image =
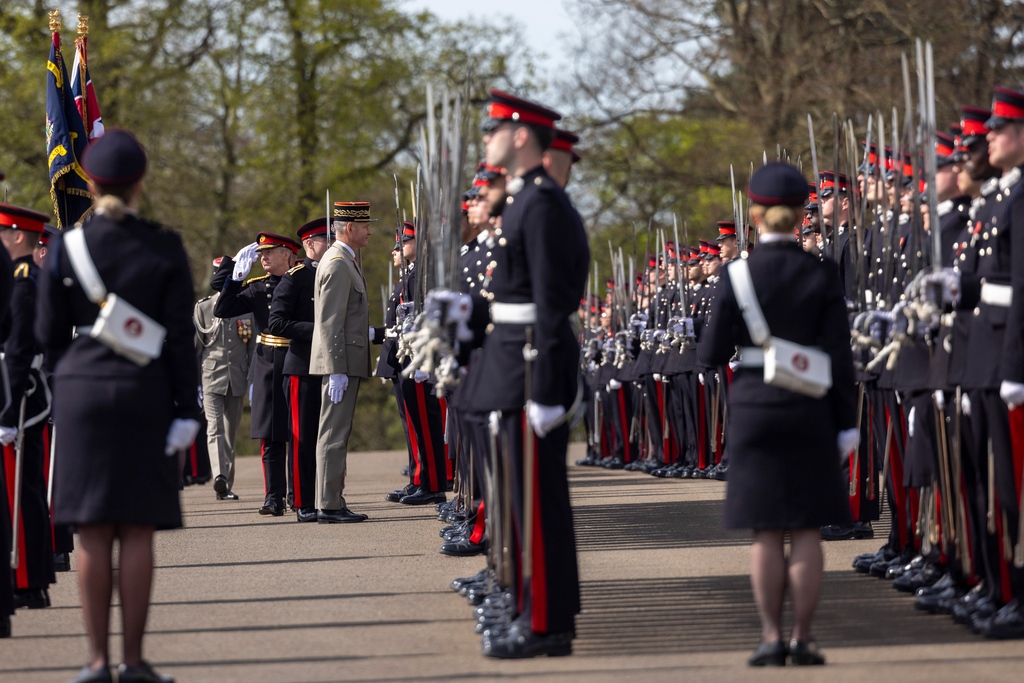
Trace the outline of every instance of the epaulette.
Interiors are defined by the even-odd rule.
[[[250,278],[244,281],[243,286],[246,285],[263,280],[267,279],[271,276],[268,274],[264,274],[266,275]]]
[[[14,279],[24,279],[29,277],[29,266],[27,262],[19,263],[15,268],[14,273]]]
[[[197,305],[201,303],[205,302],[213,298],[214,295],[209,295],[207,296],[202,298],[196,302]]]
[[[305,263],[300,263],[287,271],[287,274],[291,275],[305,267]]]

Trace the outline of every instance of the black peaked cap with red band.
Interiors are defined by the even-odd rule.
[[[987,109],[971,106],[961,106],[961,119],[960,124],[961,128],[960,143],[961,147],[967,147],[984,138],[991,129],[986,123],[992,118],[992,111]]]
[[[0,203],[0,227],[3,227],[37,233],[44,233],[49,216],[45,214],[23,207]]]
[[[485,132],[493,131],[503,122],[508,121],[539,126],[545,128],[554,128],[554,123],[563,117],[558,113],[538,103],[515,96],[496,89],[490,89],[491,102],[488,108],[488,119],[484,122],[482,127]]]
[[[992,108],[992,115],[985,124],[992,130],[1015,122],[1024,122],[1024,93],[1002,86],[995,86]]]
[[[570,153],[574,164],[580,161],[581,157],[575,150],[573,146],[581,140],[578,135],[570,131],[564,130],[559,128],[555,128],[555,137],[551,144],[550,149],[559,150]]]
[[[326,237],[328,233],[327,226],[327,217],[320,217],[312,220],[304,224],[297,229],[297,235],[300,241],[310,237],[321,236]]]
[[[289,237],[284,236],[268,232],[260,232],[257,236],[257,251],[265,250],[277,247],[284,247],[289,249],[293,254],[297,254],[301,245],[295,240]]]

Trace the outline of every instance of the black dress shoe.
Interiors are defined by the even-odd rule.
[[[214,491],[218,494],[222,494],[228,492],[229,488],[227,480],[223,475],[218,475],[213,482],[213,487]]]
[[[471,556],[483,554],[485,551],[485,546],[471,541],[467,538],[461,538],[457,539],[453,539],[442,544],[439,550],[440,553],[451,556]]]
[[[480,583],[488,579],[488,571],[486,568],[481,570],[476,574],[470,577],[455,578],[451,583],[450,586],[451,590],[458,592],[459,588],[463,585],[471,583]]]
[[[762,642],[754,652],[748,659],[748,665],[752,667],[777,666],[785,666],[786,662],[787,653],[785,645],[782,640],[772,642]]]
[[[825,658],[818,650],[814,641],[804,641],[792,640],[789,645],[789,655],[791,663],[795,666],[817,666],[825,664]]]
[[[980,634],[990,638],[1003,639],[1017,639],[1024,638],[1024,610],[1018,600],[1014,599],[998,610],[987,623],[986,628],[978,630]]]
[[[284,512],[284,503],[272,499],[265,502],[258,512],[262,515],[277,516],[283,516]]]
[[[309,523],[318,521],[318,515],[315,508],[300,508],[296,510],[297,523]]]
[[[986,611],[990,614],[998,607],[993,605],[992,598],[988,591],[988,587],[982,582],[966,594],[952,606],[951,613],[954,623],[963,624],[970,624],[972,614],[979,609]]]
[[[147,662],[143,661],[139,666],[129,666],[122,663],[118,668],[118,683],[174,683],[174,678],[168,675],[163,675],[156,672]]]
[[[9,615],[0,615],[0,639],[9,638],[12,636],[12,629],[11,620]]]
[[[609,458],[602,462],[602,467],[608,469],[612,469],[619,470],[625,468],[625,463],[622,459],[618,458]]]
[[[54,570],[56,572],[68,572],[71,570],[70,561],[70,554],[66,552],[58,552],[53,554]]]
[[[389,502],[399,502],[402,497],[409,495],[415,492],[417,488],[414,484],[409,484],[404,487],[386,494],[385,500]]]
[[[484,656],[502,659],[520,659],[541,656],[569,656],[572,652],[572,638],[570,633],[542,634],[537,634],[519,622],[514,622],[508,629],[501,634],[493,637],[485,637],[482,641],[482,652]]]
[[[444,492],[430,492],[420,488],[413,493],[402,497],[399,501],[401,504],[418,506],[419,505],[431,505],[440,502],[444,502],[446,497]]]
[[[105,666],[95,669],[85,666],[75,678],[69,680],[68,683],[112,683],[113,678],[109,667]]]
[[[918,610],[934,614],[946,614],[950,612],[954,601],[963,596],[964,591],[960,586],[954,585],[950,585],[938,592],[932,591],[925,593],[920,592],[915,599],[914,607]]]
[[[342,508],[339,510],[324,510],[322,509],[317,511],[317,522],[321,524],[346,523],[355,523],[365,521],[369,517],[364,514],[354,513],[347,508]]]
[[[930,586],[934,584],[942,578],[944,574],[943,570],[932,564],[927,564],[916,570],[910,570],[906,572],[900,577],[893,581],[893,587],[898,590],[905,592],[915,593],[918,589]]]
[[[718,481],[727,481],[727,476],[728,467],[723,467],[721,466],[711,474],[711,478]]]
[[[46,589],[30,589],[26,590],[18,590],[14,591],[14,600],[13,602],[15,609],[27,608],[28,609],[42,609],[50,606],[50,598]]]
[[[204,475],[202,476],[193,478],[193,484],[204,485],[210,482],[212,477],[211,475]]]
[[[233,492],[228,489],[225,493],[216,493],[216,499],[219,500],[236,501],[240,498]]]

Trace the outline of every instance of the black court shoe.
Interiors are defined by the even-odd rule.
[[[813,640],[799,641],[801,640],[792,640],[789,646],[789,654],[791,662],[794,666],[819,666],[825,664],[825,657],[819,652],[815,643]]]
[[[772,642],[762,642],[754,652],[748,659],[748,665],[752,667],[777,666],[785,666],[786,662],[787,652],[786,647],[782,640]]]

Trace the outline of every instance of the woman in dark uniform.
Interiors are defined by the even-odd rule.
[[[104,286],[167,329],[161,356],[141,367],[82,331],[96,322],[100,308],[87,297],[70,262],[63,235],[55,239],[40,286],[36,334],[55,366],[53,416],[59,432],[56,456],[60,464],[54,484],[55,523],[75,525],[79,536],[79,585],[91,659],[75,681],[111,681],[108,660],[109,614],[113,581],[112,552],[115,538],[119,543],[119,592],[124,632],[123,661],[119,668],[119,681],[173,681],[154,672],[141,656],[153,574],[153,532],[182,526],[178,487],[181,463],[177,455],[191,444],[199,427],[195,385],[197,370],[193,347],[192,303],[193,287],[187,256],[178,234],[138,217],[136,211],[147,163],[147,154],[131,133],[114,128],[89,145],[81,161],[96,199],[95,214],[82,227],[87,247]]]
[[[855,411],[856,397],[848,323],[838,270],[833,262],[824,262],[802,250],[793,231],[801,220],[808,184],[797,169],[787,164],[771,163],[756,171],[747,190],[752,204],[749,215],[759,231],[758,249],[747,260],[758,301],[772,336],[825,351],[831,358],[833,385],[825,397],[818,399],[764,383],[763,361],[741,360],[729,388],[727,436],[732,460],[725,504],[725,527],[753,529],[751,581],[762,625],[762,643],[748,661],[752,666],[785,665],[787,653],[794,665],[824,664],[811,638],[811,623],[824,573],[819,528],[824,525],[850,523],[850,510],[839,468],[839,452],[855,448],[859,439]],[[721,278],[702,352],[703,360],[712,367],[727,364],[738,347],[755,347],[741,313],[730,275]],[[787,586],[793,603],[794,624],[788,648],[782,640],[781,619]],[[791,540],[788,559],[784,546],[786,533]]]

